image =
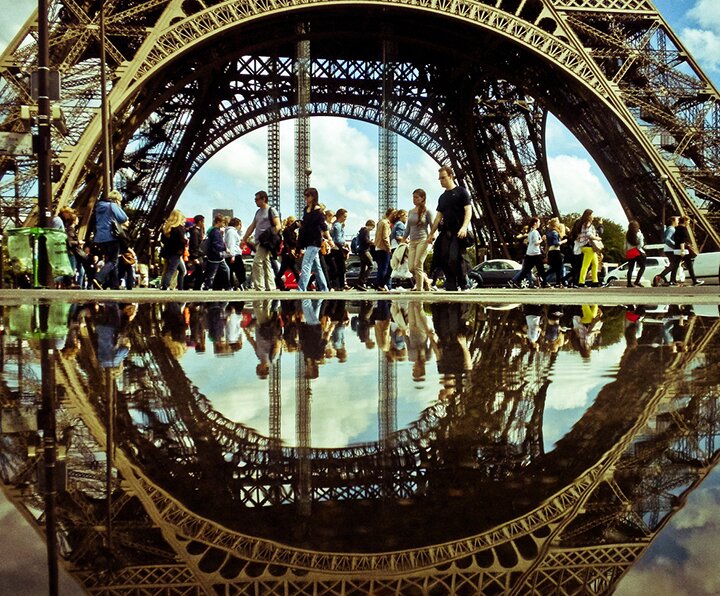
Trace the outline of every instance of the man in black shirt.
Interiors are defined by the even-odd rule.
[[[441,185],[445,190],[438,199],[437,213],[428,237],[428,243],[432,242],[436,231],[440,231],[434,245],[434,251],[433,262],[439,263],[445,276],[445,289],[451,291],[467,288],[467,265],[465,251],[467,245],[468,231],[472,214],[470,193],[463,187],[459,186],[455,183],[453,169],[448,166],[444,166],[439,169],[439,180]]]

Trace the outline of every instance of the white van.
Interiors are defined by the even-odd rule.
[[[707,284],[711,284],[716,285],[720,284],[720,252],[709,252],[707,253],[701,253],[694,259],[694,271],[697,278],[702,280]]]

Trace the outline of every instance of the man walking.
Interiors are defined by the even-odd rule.
[[[244,242],[248,243],[250,237],[254,235],[253,247],[255,251],[252,267],[252,287],[256,290],[276,290],[275,275],[271,260],[273,256],[271,248],[263,244],[263,234],[267,231],[273,231],[278,235],[281,230],[281,223],[278,214],[269,205],[268,194],[264,191],[258,191],[255,195],[255,203],[258,208],[254,217],[243,238]]]
[[[428,237],[428,244],[432,243],[435,233],[440,231],[434,246],[435,253],[433,262],[440,263],[445,277],[445,289],[451,291],[467,288],[467,268],[465,252],[467,245],[468,230],[472,215],[470,194],[465,188],[455,183],[453,169],[448,166],[442,166],[439,170],[439,179],[441,186],[446,190],[439,196],[437,211],[433,224]]]

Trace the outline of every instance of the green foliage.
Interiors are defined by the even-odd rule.
[[[602,239],[605,246],[603,257],[604,262],[613,262],[620,263],[625,260],[624,253],[624,239],[626,230],[619,224],[611,220],[603,218],[595,218],[595,226],[598,227],[599,219],[602,219],[603,229]],[[560,216],[560,220],[565,224],[569,231],[572,227],[575,221],[582,215],[578,213],[570,213]]]

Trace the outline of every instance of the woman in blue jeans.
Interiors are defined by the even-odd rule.
[[[318,204],[318,192],[316,188],[310,187],[303,191],[306,203],[299,233],[298,246],[304,250],[298,286],[298,291],[306,291],[312,273],[314,273],[318,291],[328,291],[328,286],[320,262],[319,253],[323,237],[331,240],[323,208]]]
[[[182,212],[176,209],[174,209],[163,225],[161,239],[162,243],[162,247],[160,255],[165,261],[165,267],[160,286],[161,290],[167,290],[176,271],[178,273],[176,286],[178,290],[184,290],[184,279],[187,272],[186,266],[184,260],[184,253],[187,242],[185,230],[185,226],[186,218]]]

